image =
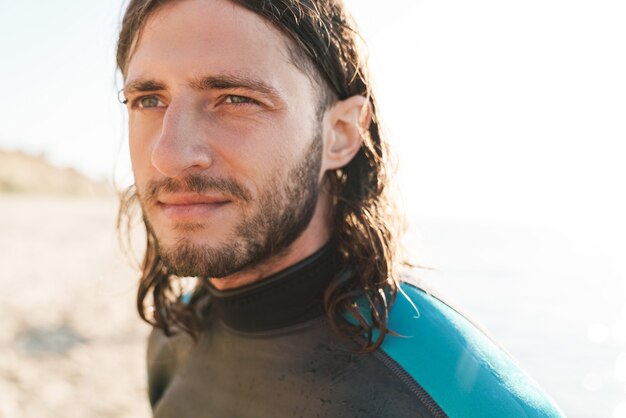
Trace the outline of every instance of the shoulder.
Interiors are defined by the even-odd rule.
[[[153,328],[148,338],[147,353],[148,383],[148,387],[150,403],[154,407],[165,391],[173,377],[179,365],[186,356],[193,344],[193,340],[188,335],[181,333],[171,336],[166,336],[160,328]]]
[[[148,337],[147,351],[148,363],[158,363],[166,361],[170,361],[175,362],[185,355],[193,343],[192,339],[188,334],[179,331],[169,337],[159,328],[154,327],[151,331]]]
[[[401,366],[438,404],[449,416],[480,417],[526,416],[531,417],[559,417],[564,415],[535,382],[513,361],[511,357],[463,315],[437,297],[414,284],[402,282],[389,318],[389,329],[397,335],[387,335],[381,348],[383,352]]]

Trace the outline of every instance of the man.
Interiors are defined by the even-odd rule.
[[[124,17],[116,58],[124,79],[124,102],[128,104],[130,150],[136,184],[122,200],[121,220],[135,199],[140,203],[148,239],[138,297],[138,312],[155,327],[148,348],[150,400],[156,417],[459,417],[560,416],[560,412],[532,381],[499,348],[453,309],[416,287],[399,281],[395,248],[400,223],[387,192],[387,146],[380,133],[375,102],[354,26],[339,0],[131,0]],[[180,284],[183,277],[198,278],[191,292],[185,293]]]

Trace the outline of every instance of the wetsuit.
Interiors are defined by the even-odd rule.
[[[205,322],[197,345],[183,333],[167,338],[158,330],[151,334],[148,347],[149,395],[155,417],[275,418],[430,417],[557,417],[563,415],[549,398],[506,354],[466,319],[447,305],[414,286],[403,282],[390,316],[389,328],[402,336],[387,335],[381,349],[370,355],[351,354],[354,343],[340,339],[333,333],[323,312],[322,297],[328,281],[340,268],[335,251],[329,245],[309,258],[266,279],[240,289],[222,292],[214,288],[199,307]]]

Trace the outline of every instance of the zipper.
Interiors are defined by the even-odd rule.
[[[386,353],[379,348],[373,354],[399,378],[422,403],[434,418],[448,418],[448,416],[424,388],[402,367],[392,358]]]

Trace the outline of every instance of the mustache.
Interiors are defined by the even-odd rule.
[[[159,193],[179,193],[190,192],[202,194],[209,192],[216,192],[247,202],[251,200],[250,194],[246,188],[234,180],[226,178],[214,178],[204,177],[198,174],[192,174],[180,179],[169,178],[159,181],[150,181],[146,186],[142,199],[145,203],[150,204],[158,200]]]

